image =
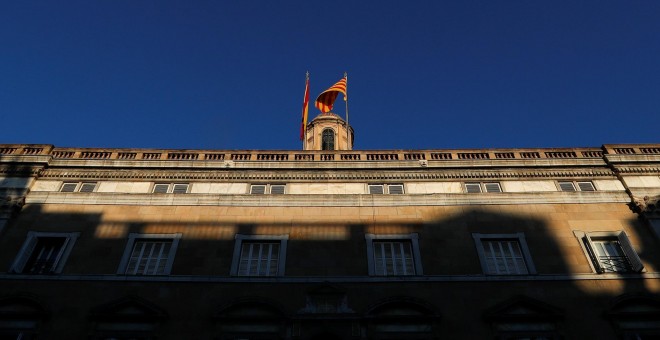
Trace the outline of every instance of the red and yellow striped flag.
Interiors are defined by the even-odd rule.
[[[308,119],[309,95],[309,73],[307,73],[305,91],[303,104],[302,109],[302,119],[300,133],[300,141],[304,140],[305,131]]]
[[[331,111],[335,101],[339,93],[343,93],[345,102],[347,99],[347,81],[346,77],[344,77],[330,88],[320,94],[315,101],[315,105],[321,112],[326,113]]]

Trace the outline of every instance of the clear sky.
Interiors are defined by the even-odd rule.
[[[171,1],[111,0],[101,1],[0,1],[0,143],[38,143],[80,147],[140,147],[186,149],[300,149],[299,131],[306,70],[311,74],[311,100],[348,72],[349,119],[356,132],[355,149],[415,149],[598,146],[609,143],[660,143],[660,1],[531,1],[527,0],[443,1]],[[345,115],[340,95],[334,113]],[[310,119],[319,113],[311,104]]]

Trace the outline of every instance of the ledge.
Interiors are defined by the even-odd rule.
[[[603,203],[629,203],[630,199],[627,193],[619,191],[598,191],[596,192],[554,192],[532,193],[478,193],[384,195],[349,195],[345,194],[329,195],[291,195],[230,195],[208,194],[143,194],[32,192],[26,198],[26,204],[68,204],[91,205],[127,205],[150,206],[245,206],[268,207],[331,207],[420,206],[489,205],[534,204],[580,204]]]
[[[660,278],[660,273],[652,273],[630,274],[596,274],[592,273],[578,274],[516,275],[503,276],[469,275],[436,275],[414,276],[382,277],[358,276],[329,276],[307,277],[242,277],[220,276],[197,276],[185,275],[151,276],[103,275],[73,275],[69,274],[59,275],[40,275],[0,274],[0,280],[13,281],[99,281],[130,282],[176,282],[183,283],[188,282],[211,283],[323,283],[327,282],[338,283],[369,283],[378,282],[399,284],[404,283],[445,282],[493,282],[532,281],[574,281],[597,280],[635,280],[656,279]]]

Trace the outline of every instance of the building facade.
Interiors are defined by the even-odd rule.
[[[49,145],[0,145],[0,339],[562,339],[656,339],[660,337],[660,214],[656,206],[660,193],[660,145],[606,145],[588,148],[446,150],[348,150],[346,124],[336,115],[323,115],[310,122],[305,151],[108,149],[62,148]]]

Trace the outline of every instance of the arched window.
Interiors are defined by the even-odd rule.
[[[324,129],[322,133],[322,150],[335,150],[335,138],[334,131],[331,129]]]

